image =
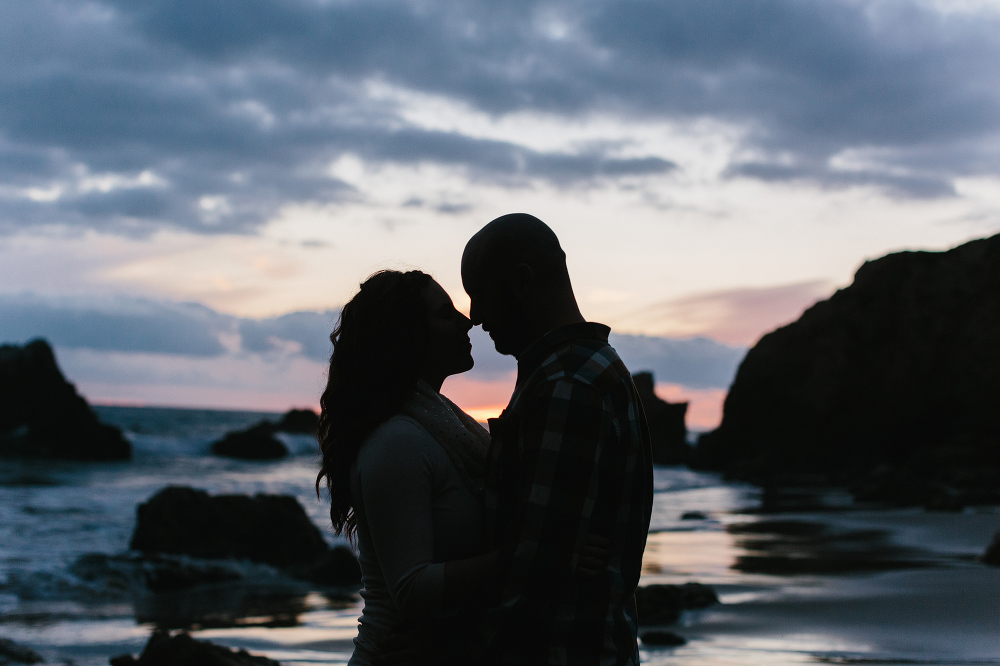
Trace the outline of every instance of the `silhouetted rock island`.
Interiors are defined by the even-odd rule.
[[[650,372],[638,372],[632,376],[647,419],[652,448],[653,463],[666,465],[681,464],[687,461],[690,448],[686,441],[687,435],[685,420],[688,403],[670,403],[659,398],[654,391],[654,375]]]
[[[0,345],[0,453],[82,460],[127,460],[131,454],[131,447],[118,428],[100,422],[86,401],[65,378],[58,367],[51,347],[45,340],[37,339],[22,346]]]
[[[317,413],[310,409],[291,409],[283,415],[282,419],[275,426],[275,430],[282,432],[315,435],[318,429],[319,417]]]
[[[212,454],[228,457],[265,460],[282,458],[288,454],[287,447],[273,435],[278,432],[315,435],[318,427],[318,415],[310,409],[292,409],[283,415],[282,419],[277,424],[264,420],[242,431],[229,432],[221,439],[212,444]]]
[[[259,494],[255,496],[235,495],[210,496],[207,492],[181,486],[170,486],[160,491],[137,509],[137,523],[129,548],[146,553],[182,554],[205,559],[246,559],[286,570],[294,576],[327,585],[353,585],[360,582],[360,568],[352,552],[344,547],[330,548],[297,500],[291,496]]]
[[[274,426],[267,422],[261,422],[245,430],[227,433],[222,439],[212,443],[212,453],[216,455],[238,458],[264,460],[281,458],[288,455],[287,447],[274,436]]]
[[[857,498],[900,504],[927,504],[932,508],[954,508],[973,503],[1000,502],[1000,235],[964,244],[947,252],[900,252],[869,261],[857,271],[853,284],[809,308],[797,321],[764,336],[745,356],[725,402],[723,421],[718,429],[701,437],[691,462],[697,467],[723,470],[732,476],[764,484],[824,483],[853,486]]]

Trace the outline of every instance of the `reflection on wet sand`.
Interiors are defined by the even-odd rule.
[[[744,552],[736,556],[733,568],[743,572],[784,575],[795,574],[831,574],[913,568],[931,565],[931,560],[921,550],[894,544],[889,530],[837,528],[818,521],[784,520],[777,519],[732,524],[727,527],[727,533],[738,536],[733,544]]]

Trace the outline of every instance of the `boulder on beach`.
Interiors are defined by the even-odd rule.
[[[684,610],[702,609],[718,602],[718,597],[711,587],[698,583],[688,583],[681,585],[673,585],[657,584],[640,587],[636,589],[635,595],[639,625],[644,626],[670,625],[677,621]]]
[[[318,429],[319,415],[311,409],[291,409],[283,415],[282,419],[274,426],[277,431],[289,433],[315,435]]]
[[[182,665],[199,666],[281,666],[278,662],[265,657],[252,655],[244,650],[235,650],[206,641],[195,639],[185,632],[180,632],[172,636],[166,631],[156,631],[152,635],[138,658],[128,654],[113,657],[109,660],[110,666],[178,666]]]
[[[857,485],[864,496],[920,505],[942,492],[964,493],[970,502],[997,498],[1000,464],[1000,300],[1000,235],[967,243],[946,252],[900,252],[869,261],[857,271],[854,283],[808,309],[797,321],[764,336],[746,355],[727,397],[721,427],[701,437],[691,460],[695,467],[723,470],[732,476],[767,485],[794,485],[803,479],[833,485]]]
[[[1000,532],[996,532],[991,542],[986,549],[980,559],[983,563],[995,566],[1000,566]]]
[[[19,644],[9,639],[0,637],[0,665],[15,664],[33,664],[40,663],[44,661],[42,657],[28,647]]]
[[[341,547],[331,550],[296,498],[291,496],[260,494],[255,496],[237,495],[210,495],[204,491],[182,486],[170,486],[162,490],[137,508],[137,523],[129,548],[146,553],[182,554],[205,559],[245,559],[284,569],[296,576],[328,585],[353,585],[360,581],[360,569],[356,559],[349,549]]]
[[[273,425],[267,422],[261,422],[245,430],[228,433],[220,440],[213,443],[211,449],[213,454],[221,456],[245,459],[265,460],[278,459],[288,455],[288,448],[274,436],[275,429]]]
[[[685,645],[688,641],[683,637],[670,631],[660,630],[650,630],[641,632],[640,639],[645,646],[658,647],[675,647]]]
[[[22,346],[14,345],[0,345],[0,453],[79,460],[121,460],[130,458],[131,447],[118,428],[100,422],[86,401],[64,377],[58,366],[51,346],[44,340],[36,339]]]
[[[650,372],[637,372],[632,377],[646,416],[651,440],[653,463],[666,465],[681,464],[687,461],[690,448],[687,442],[687,432],[685,419],[688,403],[670,403],[659,398],[654,391],[654,375]]]

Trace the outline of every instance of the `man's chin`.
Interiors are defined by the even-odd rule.
[[[517,350],[516,345],[513,344],[512,341],[503,336],[494,337],[494,333],[490,332],[490,336],[494,343],[495,348],[497,352],[503,355],[515,355]]]

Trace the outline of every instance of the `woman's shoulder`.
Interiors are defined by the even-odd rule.
[[[377,427],[364,441],[358,454],[359,465],[374,458],[382,461],[386,458],[395,459],[410,459],[421,456],[426,447],[436,443],[425,427],[412,417],[402,414],[395,414]]]

